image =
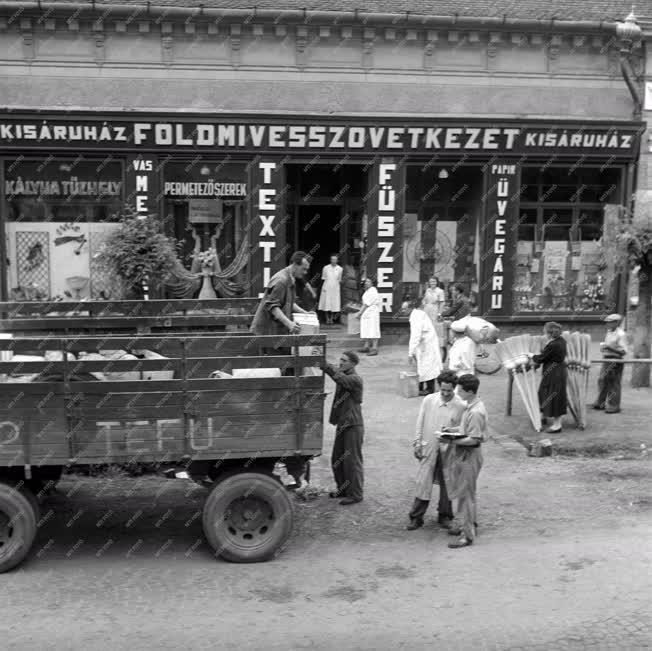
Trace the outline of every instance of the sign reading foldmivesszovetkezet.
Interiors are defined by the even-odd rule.
[[[574,125],[568,126],[553,124],[457,124],[416,121],[400,125],[390,124],[366,124],[350,120],[345,123],[230,123],[204,122],[101,120],[81,119],[77,121],[68,119],[36,120],[0,117],[0,147],[63,148],[69,147],[133,149],[218,149],[222,150],[342,152],[346,151],[404,153],[462,152],[469,154],[525,153],[610,154],[634,153],[640,131],[636,125]]]

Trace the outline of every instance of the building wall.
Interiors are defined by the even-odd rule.
[[[550,119],[625,120],[632,118],[632,101],[619,69],[617,44],[604,35],[587,35],[379,28],[316,25],[222,24],[189,21],[145,20],[130,21],[106,20],[101,24],[52,16],[39,20],[27,17],[3,18],[0,5],[0,108],[36,110],[57,109],[110,111],[309,114],[357,116],[368,115],[424,116]],[[645,188],[652,188],[652,176]]]
[[[0,81],[3,91],[0,104],[5,107],[196,111],[479,116],[617,119],[631,118],[631,99],[619,73],[617,47],[605,36],[383,29],[318,26],[227,25],[141,21],[107,21],[100,25],[56,18],[12,20],[0,17]]]

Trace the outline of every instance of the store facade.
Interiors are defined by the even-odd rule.
[[[180,242],[179,257],[188,269],[197,251],[215,247],[221,269],[233,269],[233,279],[254,297],[297,248],[313,255],[313,278],[318,285],[322,266],[337,252],[354,289],[365,274],[376,276],[386,322],[399,322],[403,301],[420,295],[433,275],[447,288],[463,284],[478,312],[498,321],[539,324],[543,317],[597,322],[604,311],[625,309],[626,282],[616,269],[612,236],[620,221],[633,210],[645,124],[633,116],[631,98],[619,71],[615,24],[596,14],[578,17],[570,5],[554,20],[532,18],[508,2],[511,19],[483,17],[473,1],[465,4],[466,16],[406,15],[356,12],[201,8],[80,2],[48,3],[39,8],[16,1],[0,7],[0,81],[6,91],[0,107],[0,247],[7,263],[1,268],[0,291],[3,299],[107,298],[119,295],[120,287],[97,266],[96,252],[116,225],[115,213],[127,204],[160,220],[162,230]]]
[[[246,247],[248,262],[238,276],[255,296],[297,247],[310,252],[318,268],[337,252],[344,262],[376,277],[385,315],[394,315],[407,296],[417,296],[430,277],[435,276],[446,286],[462,283],[483,315],[507,317],[543,312],[590,313],[616,306],[616,271],[602,236],[617,224],[632,189],[631,167],[638,155],[640,125],[632,122],[601,124],[520,121],[489,123],[483,121],[326,119],[322,117],[246,118],[242,116],[148,116],[27,114],[0,115],[3,184],[2,213],[6,266],[3,287],[5,299],[53,298],[72,291],[75,297],[112,297],[110,282],[94,264],[94,256],[107,233],[115,227],[114,213],[126,202],[140,212],[159,215],[165,231],[183,243],[181,258],[188,267],[199,228],[202,247],[215,246],[223,269]]]

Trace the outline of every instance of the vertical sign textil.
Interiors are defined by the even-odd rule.
[[[285,248],[284,191],[284,166],[280,159],[274,160],[259,160],[253,163],[251,168],[252,214],[249,224],[249,237],[252,244],[251,267],[251,295],[261,297],[271,277],[285,265],[287,252]]]

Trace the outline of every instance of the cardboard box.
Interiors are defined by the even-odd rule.
[[[293,313],[293,320],[301,326],[301,335],[306,335],[319,334],[320,325],[316,313],[301,314],[303,313]],[[319,355],[321,352],[321,347],[301,346],[299,349],[299,355],[304,356]]]
[[[319,334],[319,329],[320,325],[316,313],[310,313],[306,314],[298,313],[293,313],[293,321],[301,326],[301,335]]]

